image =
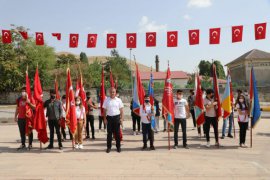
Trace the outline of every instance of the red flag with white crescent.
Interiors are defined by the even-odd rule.
[[[10,44],[12,42],[12,38],[11,31],[9,30],[2,30],[2,40],[3,44]]]
[[[258,23],[260,24],[255,24],[254,26],[255,36],[255,40],[259,40],[267,38],[266,37],[266,29],[267,23]]]
[[[220,35],[221,29],[219,28],[211,28],[209,31],[209,44],[219,44],[220,42]]]
[[[79,35],[80,34],[70,34],[69,45],[70,48],[77,48],[78,47]]]
[[[243,32],[243,26],[242,25],[240,26],[233,26],[232,29],[232,43],[239,42],[243,41],[242,40]]]
[[[107,34],[107,48],[116,48],[117,44],[117,34]]]
[[[76,110],[75,105],[75,99],[73,89],[71,77],[70,73],[70,69],[68,67],[67,72],[66,89],[66,120],[67,124],[70,129],[71,133],[74,134],[77,126]]]
[[[200,30],[198,29],[194,30],[189,30],[189,44],[191,45],[195,45],[199,44],[200,36]]]
[[[136,33],[127,33],[126,36],[126,40],[127,48],[136,48],[137,38],[137,37]]]
[[[167,47],[177,47],[178,43],[178,32],[176,31],[170,31],[168,32],[167,33]]]
[[[42,32],[36,32],[36,45],[44,45],[44,37]]]
[[[97,34],[88,34],[87,47],[88,48],[95,48],[97,43]]]
[[[156,32],[147,32],[146,35],[146,47],[155,47],[156,45]]]

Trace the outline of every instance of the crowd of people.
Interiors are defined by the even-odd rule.
[[[178,139],[179,126],[181,126],[182,134],[183,148],[189,149],[187,141],[187,119],[191,117],[193,124],[193,130],[197,129],[198,136],[206,139],[206,147],[210,148],[210,128],[213,127],[215,140],[215,146],[220,147],[218,128],[218,119],[216,111],[217,107],[217,103],[214,98],[214,91],[211,89],[203,90],[204,110],[205,121],[202,127],[197,127],[195,115],[195,98],[194,91],[190,89],[190,94],[186,100],[182,90],[177,90],[174,100],[174,125],[170,126],[161,112],[160,102],[155,98],[152,106],[149,95],[144,95],[144,102],[139,109],[139,113],[135,113],[132,108],[133,103],[130,104],[132,123],[133,136],[142,134],[142,150],[148,149],[147,142],[150,141],[150,150],[155,150],[154,141],[154,134],[162,131],[162,128],[159,123],[161,117],[163,118],[163,132],[172,131],[174,136],[174,149],[179,148]],[[121,145],[124,114],[124,105],[115,88],[110,88],[110,95],[105,100],[102,106],[92,100],[90,92],[86,92],[86,106],[83,105],[82,100],[78,95],[75,99],[76,109],[77,127],[74,135],[69,131],[69,139],[75,142],[74,149],[83,149],[83,141],[89,139],[91,134],[91,138],[95,141],[94,113],[95,109],[99,111],[98,116],[99,125],[98,130],[101,131],[103,126],[104,131],[107,131],[107,147],[106,152],[110,153],[112,146],[112,140],[115,139],[116,143],[117,152],[121,153]],[[54,135],[56,132],[58,143],[58,147],[61,151],[63,147],[62,142],[67,140],[66,128],[68,129],[66,115],[66,96],[62,95],[61,100],[56,99],[56,94],[55,90],[50,90],[50,98],[44,102],[45,115],[47,120],[47,125],[49,128],[49,144],[46,149],[54,149]],[[18,150],[31,149],[33,140],[33,133],[27,130],[28,125],[26,120],[28,111],[26,105],[35,110],[35,103],[29,100],[27,96],[26,89],[22,88],[21,96],[16,101],[15,121],[17,122],[21,139],[21,144]],[[237,119],[239,126],[239,146],[245,148],[246,132],[248,128],[249,116],[249,109],[250,105],[247,91],[243,92],[238,90],[236,99],[232,104],[233,109],[237,112]],[[229,117],[223,120],[222,133],[221,139],[225,138],[228,121],[229,125],[227,137],[233,138],[232,131],[234,124],[234,111],[232,111]],[[153,117],[155,121],[155,128],[151,128],[151,120]],[[26,146],[26,136],[28,136],[29,142],[28,148]],[[83,132],[84,128],[86,133],[84,138]]]

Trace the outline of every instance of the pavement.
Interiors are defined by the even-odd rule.
[[[205,147],[206,139],[198,137],[197,130],[192,130],[192,119],[187,119],[187,136],[190,149],[181,148],[168,150],[168,132],[160,132],[155,135],[155,151],[141,151],[142,143],[142,135],[138,135],[134,136],[131,127],[131,121],[124,121],[124,139],[122,143],[122,152],[117,154],[114,141],[113,148],[110,154],[105,153],[106,147],[106,132],[96,132],[96,140],[92,140],[84,141],[84,150],[72,150],[71,141],[63,142],[64,150],[57,150],[57,142],[55,141],[55,149],[51,150],[40,150],[40,146],[39,142],[35,139],[32,151],[17,151],[16,149],[20,144],[18,129],[17,124],[0,124],[0,179],[119,179],[214,179],[270,179],[270,119],[261,119],[255,129],[253,129],[253,148],[239,148],[238,124],[236,124],[236,138],[230,138],[220,139],[221,148],[214,147],[213,130],[211,128],[211,146],[209,149]],[[246,145],[249,145],[250,139],[250,129],[247,133]],[[170,134],[170,143],[173,144],[172,132]],[[181,131],[180,131],[179,142],[181,146]],[[162,119],[160,120],[161,130],[163,125]],[[219,123],[219,133],[221,129],[222,123]],[[34,138],[36,139],[37,135],[34,131]],[[98,127],[97,120],[94,127]],[[41,146],[45,148],[47,144]]]

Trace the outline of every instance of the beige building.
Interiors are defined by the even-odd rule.
[[[240,86],[249,86],[250,70],[252,65],[253,65],[256,78],[258,87],[259,86],[265,86],[270,85],[270,53],[255,49],[252,50],[244,54],[226,65],[230,70],[231,72],[232,83],[236,83]]]

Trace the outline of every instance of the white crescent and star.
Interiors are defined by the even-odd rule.
[[[258,26],[260,27],[256,27],[258,28],[256,29],[259,34],[261,34],[264,29],[263,26]]]
[[[236,37],[238,37],[240,33],[240,30],[239,29],[235,29],[234,32],[233,32]]]
[[[218,32],[217,31],[213,31],[211,34],[214,39],[217,38],[218,34]]]
[[[91,43],[93,43],[95,39],[95,36],[90,36],[89,38]]]
[[[132,44],[133,42],[135,39],[136,38],[132,35],[130,35],[128,39]]]
[[[151,43],[153,41],[154,37],[154,35],[153,34],[150,34],[149,33],[148,38],[150,41]]]
[[[38,33],[37,35],[37,39],[40,40],[42,39],[42,34]]]
[[[169,38],[171,41],[172,42],[176,39],[176,35],[175,34],[171,34],[169,37]]]
[[[8,39],[9,35],[9,33],[8,32],[4,32],[4,34],[3,34],[6,39]]]
[[[76,36],[72,36],[72,40],[74,44],[75,43],[77,42],[77,37]]]
[[[110,36],[109,39],[110,43],[113,44],[113,42],[115,39],[115,37],[114,36]]]
[[[194,39],[197,37],[197,32],[192,32],[191,34],[191,38]]]

